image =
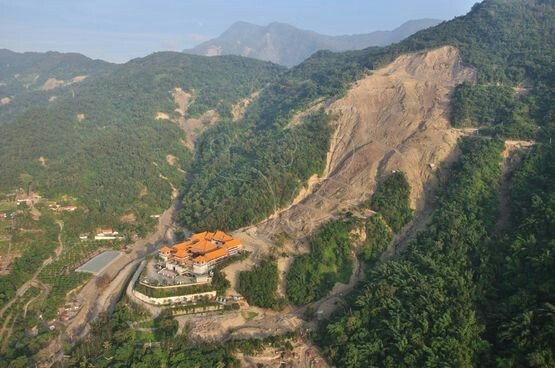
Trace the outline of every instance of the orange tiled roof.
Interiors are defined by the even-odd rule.
[[[189,256],[187,250],[181,249],[182,250],[178,250],[174,255],[176,257],[181,258],[185,258]]]
[[[235,248],[241,245],[241,241],[238,239],[232,239],[230,240],[225,242],[225,245],[229,248]]]
[[[191,240],[195,240],[199,241],[201,240],[205,240],[206,238],[210,233],[207,231],[203,232],[194,234],[191,236]]]
[[[211,261],[228,255],[227,249],[223,248],[218,248],[214,250],[203,255],[204,256],[199,256],[194,259],[195,262],[200,263],[209,262]]]
[[[195,257],[194,260],[195,263],[205,263],[207,262],[207,258],[204,256],[197,256],[199,257]]]
[[[216,248],[218,247],[214,244],[210,242],[205,240],[202,240],[192,245],[191,249],[190,247],[191,252],[204,254],[205,253],[210,252]]]
[[[186,250],[190,249],[190,247],[194,244],[190,241],[186,241],[181,243],[175,244],[173,245],[173,249],[176,251],[182,250]]]
[[[160,249],[160,253],[167,254],[169,254],[171,252],[171,248],[167,247],[168,246],[164,246]]]
[[[233,239],[231,236],[222,231],[218,230],[216,232],[212,234],[211,239],[214,240],[218,241],[223,242],[229,241]]]

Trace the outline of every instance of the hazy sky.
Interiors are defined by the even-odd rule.
[[[376,30],[391,30],[409,19],[426,18],[448,19],[467,13],[477,0],[270,0],[49,0],[0,0],[0,48],[6,48],[16,51],[46,51],[79,52],[91,57],[120,62],[161,50],[180,50],[191,47],[203,41],[217,36],[235,21],[242,20],[258,24],[265,24],[275,21],[285,22],[301,28],[334,35],[343,34],[364,33]]]

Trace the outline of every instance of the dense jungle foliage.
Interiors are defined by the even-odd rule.
[[[332,289],[336,282],[348,283],[352,272],[353,253],[350,232],[352,226],[350,222],[342,220],[332,220],[323,226],[310,240],[310,253],[295,257],[286,277],[286,294],[291,303],[299,305],[308,303],[323,297]]]
[[[381,215],[394,232],[397,232],[412,219],[413,211],[410,207],[409,194],[410,196],[410,186],[403,172],[395,172],[388,176],[383,182],[379,183],[375,192],[372,196],[370,203],[370,208]]]
[[[377,260],[395,232],[408,217],[407,207],[386,208],[363,224],[368,239],[359,246],[363,260],[371,265],[362,288],[315,336],[331,363],[343,367],[376,366],[398,367],[445,366],[554,367],[554,198],[553,102],[554,4],[552,0],[484,0],[467,15],[420,32],[396,45],[337,54],[322,51],[284,74],[280,68],[239,58],[196,59],[164,53],[149,58],[134,60],[112,72],[106,70],[74,87],[75,98],[68,88],[49,108],[42,91],[34,91],[42,102],[11,119],[13,112],[0,115],[0,188],[10,190],[24,182],[49,195],[72,194],[90,211],[79,214],[79,223],[116,223],[121,215],[133,212],[142,218],[167,206],[171,185],[159,175],[163,175],[176,187],[182,175],[165,160],[168,153],[177,157],[179,168],[189,171],[183,187],[182,224],[195,230],[222,227],[228,231],[257,221],[288,203],[312,174],[322,172],[330,137],[329,117],[318,111],[296,125],[290,124],[292,116],[317,101],[339,97],[355,79],[403,54],[451,44],[460,50],[464,63],[476,68],[476,85],[462,84],[453,95],[453,123],[459,127],[476,127],[490,136],[464,139],[460,145],[462,155],[438,196],[438,207],[430,222],[399,257],[381,264]],[[109,366],[215,366],[234,362],[225,346],[192,346],[179,336],[162,342],[161,348],[146,349],[144,343],[153,340],[131,329],[124,311],[117,311],[111,322],[101,321],[71,355],[75,365],[93,363]],[[325,294],[334,280],[345,280],[350,257],[348,220],[331,223],[329,232],[314,235],[313,253],[296,259],[288,276],[287,292],[291,303],[305,304]],[[200,136],[194,158],[178,143],[183,133],[174,125],[153,119],[155,111],[171,111],[175,108],[169,92],[180,78],[196,98],[190,111],[197,115],[210,108],[219,111],[223,121]],[[502,140],[498,138],[533,138],[539,142],[509,179],[509,224],[499,224],[500,183]],[[243,275],[244,293],[261,305],[274,307],[277,269],[267,263]],[[5,303],[16,289],[9,282],[22,283],[55,247],[55,223],[45,216],[43,228],[48,229],[44,242],[27,236],[41,258],[16,264],[20,278],[3,282],[1,299]],[[48,338],[42,334],[30,344],[10,344],[4,363],[26,367],[34,363],[28,360]],[[229,103],[261,89],[261,93],[238,123],[228,123]],[[226,60],[235,65],[221,74],[206,69],[207,60],[214,60],[214,68]],[[212,79],[197,81],[188,74],[195,65]],[[167,328],[170,336],[176,324],[166,315],[158,326]],[[18,82],[25,86],[35,77],[30,73]],[[17,336],[24,342],[25,328],[18,326]],[[159,69],[155,65],[168,57],[170,63]],[[28,300],[40,291],[31,287]],[[183,68],[171,63],[183,59]],[[382,193],[396,194],[386,187]],[[216,93],[221,87],[223,102]],[[37,160],[43,155],[45,167]]]
[[[478,85],[462,84],[454,94],[453,123],[459,126],[476,127],[502,137],[538,139],[541,143],[526,157],[522,166],[510,179],[511,221],[503,229],[511,229],[506,236],[499,229],[497,205],[500,194],[498,186],[501,141],[477,138],[464,140],[461,145],[463,153],[439,199],[439,204],[431,222],[398,259],[384,263],[370,273],[350,312],[335,317],[318,336],[331,361],[338,366],[453,366],[544,367],[555,366],[553,340],[553,306],[555,302],[553,264],[553,182],[553,88],[553,39],[547,36],[553,32],[553,3],[549,1],[487,1],[475,6],[469,15],[419,33],[401,44],[422,44],[423,38],[430,40],[450,35],[467,61],[478,69]],[[481,32],[478,43],[464,45],[461,41]],[[458,29],[459,36],[449,30]]]
[[[77,76],[83,76],[92,77],[108,71],[116,65],[100,60],[93,60],[80,54],[74,53],[68,53],[50,52],[42,53],[32,52],[18,53],[5,49],[0,49],[0,96],[4,97],[25,95],[25,99],[32,96],[32,92],[45,92],[45,83],[50,79],[54,79],[60,81],[68,81]],[[8,109],[13,109],[12,105],[3,107],[0,113],[1,115]],[[45,93],[45,100],[49,99],[47,93]]]
[[[368,274],[364,285],[348,313],[339,313],[317,336],[331,361],[338,366],[350,367],[367,366],[389,366],[394,367],[454,365],[458,366],[549,367],[555,365],[555,354],[553,329],[555,293],[554,252],[555,206],[555,147],[545,143],[531,149],[520,166],[509,178],[510,219],[508,224],[499,223],[499,212],[497,204],[500,194],[498,186],[500,153],[503,144],[499,141],[475,138],[464,140],[461,145],[463,153],[439,199],[439,207],[428,226],[399,258],[380,265]]]
[[[297,305],[307,304],[326,296],[337,282],[347,284],[353,272],[354,255],[358,257],[371,268],[377,259],[387,248],[394,234],[412,219],[412,210],[409,203],[410,187],[403,172],[397,172],[390,175],[378,185],[376,191],[371,197],[369,204],[377,213],[367,218],[361,218],[350,215],[330,221],[320,228],[310,239],[310,253],[295,257],[286,277],[286,294],[290,302]]]
[[[375,214],[368,219],[366,223],[366,239],[361,250],[362,259],[370,266],[371,266],[377,261],[379,257],[387,248],[393,238],[393,232],[391,228],[380,214]]]
[[[552,105],[548,106],[552,92],[548,91],[543,84],[530,92],[528,87],[514,87],[491,85],[473,85],[466,82],[457,87],[453,96],[452,103],[453,107],[452,114],[453,125],[457,127],[476,127],[487,133],[509,138],[530,139],[536,136],[543,122],[548,121],[554,117]]]
[[[479,311],[486,327],[484,335],[491,347],[485,352],[482,360],[494,365],[512,367],[546,367],[555,366],[555,349],[552,343],[555,339],[555,252],[555,145],[542,145],[534,148],[521,165],[510,178],[510,219],[489,246],[484,255],[485,261],[480,271],[485,274],[481,282],[481,287],[484,291],[480,301]]]
[[[276,296],[279,275],[276,261],[272,260],[265,260],[255,266],[252,270],[239,272],[239,278],[238,291],[245,297],[250,304],[260,307],[267,308],[272,308],[278,310],[284,306],[284,300]]]
[[[280,127],[256,130],[237,124],[220,124],[204,134],[200,140],[190,175],[184,187],[183,209],[180,214],[180,219],[183,225],[193,230],[200,230],[211,228],[235,229],[257,220],[261,220],[269,214],[291,202],[296,195],[298,190],[313,173],[322,173],[325,165],[325,157],[328,150],[331,131],[326,114],[321,111],[307,117],[301,125],[285,129]]]
[[[321,336],[321,341],[329,357],[336,365],[344,367],[376,366],[397,367],[432,366],[452,365],[457,366],[471,366],[475,361],[475,354],[485,349],[487,345],[480,335],[483,329],[477,320],[474,304],[477,298],[473,272],[474,263],[479,262],[481,253],[495,224],[500,155],[503,145],[501,141],[477,138],[462,140],[461,145],[462,157],[453,169],[452,177],[439,200],[439,207],[427,229],[419,234],[399,258],[382,264],[370,272],[363,290],[357,298],[352,311],[329,324]]]

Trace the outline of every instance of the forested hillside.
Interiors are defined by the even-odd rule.
[[[99,60],[93,60],[79,54],[51,52],[43,53],[17,53],[4,49],[0,49],[0,124],[7,122],[28,109],[47,105],[59,97],[69,95],[72,88],[84,80],[112,70],[116,65]]]
[[[436,211],[429,225],[412,242],[401,257],[371,269],[363,289],[355,296],[356,301],[316,335],[333,364],[350,367],[371,366],[409,367],[420,366],[522,366],[545,367],[554,365],[553,334],[553,224],[552,173],[553,101],[553,66],[555,10],[553,1],[488,0],[474,6],[470,14],[419,33],[396,45],[339,54],[321,52],[285,74],[279,82],[266,89],[248,111],[243,121],[221,143],[215,130],[206,134],[206,146],[199,146],[199,157],[185,185],[188,194],[184,201],[183,222],[191,226],[221,224],[229,229],[253,223],[288,202],[300,188],[302,176],[290,177],[294,166],[309,161],[317,174],[326,156],[314,154],[313,147],[328,147],[329,135],[312,137],[310,146],[283,146],[280,154],[254,156],[251,147],[274,147],[276,140],[294,129],[308,129],[309,124],[290,125],[291,117],[315,101],[340,96],[349,84],[365,73],[388,62],[401,53],[452,45],[459,49],[465,63],[477,70],[475,83],[462,84],[455,92],[452,101],[452,123],[456,126],[478,128],[480,137],[460,141],[462,154],[441,190]],[[503,139],[536,139],[538,145],[511,179],[511,233],[505,237],[497,234],[500,169]],[[307,255],[297,259],[288,277],[288,293],[293,303],[307,303],[330,289],[324,278],[334,276],[333,265],[317,266],[327,258]],[[381,221],[377,220],[369,229],[388,237]],[[319,240],[315,255],[334,248]],[[223,202],[214,185],[231,194]],[[329,118],[322,115],[316,122],[326,128]],[[215,142],[229,148],[221,151],[211,149]],[[318,269],[333,272],[321,278]],[[331,239],[330,244],[342,244],[341,240]]]
[[[342,53],[320,52],[282,76],[279,81],[266,88],[251,106],[241,124],[230,126],[219,126],[205,134],[197,153],[198,157],[184,186],[186,194],[181,219],[182,223],[196,229],[218,226],[231,230],[258,221],[289,203],[309,176],[323,169],[326,149],[329,145],[328,118],[322,113],[310,116],[306,123],[290,127],[288,123],[296,112],[301,111],[314,102],[339,96],[346,91],[347,86],[365,73],[391,60],[402,53],[451,45],[460,49],[464,62],[477,69],[477,86],[463,85],[454,98],[454,124],[487,127],[491,133],[507,137],[531,137],[544,134],[540,127],[553,118],[553,32],[555,13],[552,1],[489,0],[474,6],[469,14],[420,32],[397,44],[387,47]],[[497,89],[505,89],[506,107],[499,107],[497,112],[489,113],[484,105],[476,102],[486,100],[496,101]],[[521,98],[513,88],[524,83],[528,92]],[[480,98],[467,98],[469,93]]]
[[[555,147],[551,144],[545,144],[535,148],[525,159],[521,166],[512,175],[509,193],[511,201],[509,231],[506,235],[500,234],[484,249],[483,256],[485,260],[480,272],[484,274],[479,287],[484,291],[480,299],[480,312],[485,324],[484,336],[490,344],[490,348],[484,354],[484,360],[504,366],[550,367],[555,365],[555,353],[553,345],[555,337],[555,251]]]
[[[73,271],[99,249],[99,243],[78,239],[78,233],[110,225],[125,234],[145,235],[155,220],[151,217],[169,206],[172,189],[181,189],[183,205],[178,218],[187,230],[237,229],[262,220],[289,205],[312,175],[324,173],[337,117],[326,114],[325,107],[345,94],[353,83],[402,54],[450,45],[460,50],[464,65],[476,69],[475,78],[452,89],[450,118],[453,126],[470,129],[475,136],[461,138],[450,167],[423,166],[437,174],[437,193],[430,192],[429,217],[416,218],[423,229],[412,238],[415,212],[410,207],[411,186],[405,174],[383,169],[375,173],[377,187],[370,199],[364,197],[308,236],[309,253],[298,252],[284,276],[282,267],[290,249],[300,250],[300,243],[270,249],[275,258],[253,257],[256,267],[238,273],[238,289],[252,305],[281,309],[286,301],[301,307],[327,296],[337,282],[361,281],[349,295],[337,294],[336,312],[305,338],[314,339],[332,365],[340,367],[555,367],[555,178],[554,49],[555,4],[553,0],[486,0],[474,6],[469,14],[416,34],[393,46],[342,53],[320,52],[290,71],[273,64],[234,56],[210,58],[164,51],[117,66],[72,54],[18,54],[0,50],[0,196],[4,218],[0,247],[11,250],[12,257],[0,280],[3,331],[10,332],[2,343],[0,365],[28,366],[58,333],[42,322],[52,319],[72,288],[76,289],[88,278]],[[143,314],[124,300],[116,309],[112,319],[102,318],[93,324],[89,338],[73,347],[69,365],[130,366],[232,366],[243,342],[198,346],[175,335],[178,323],[165,312],[153,321],[139,321]],[[54,212],[45,201],[30,207],[15,204],[15,188],[36,191],[48,199],[77,205],[74,212]],[[185,131],[186,118],[196,118],[194,151],[190,150]],[[525,138],[528,149],[511,156],[506,141]],[[303,310],[291,308],[296,317],[310,318],[311,304]],[[234,107],[239,100],[248,106],[242,115]],[[334,195],[352,185],[347,180],[340,183]],[[218,123],[199,119],[208,112]],[[28,290],[17,290],[28,281],[33,281]],[[31,299],[40,301],[26,313]],[[219,283],[227,282],[218,268]],[[256,230],[241,236],[256,237]]]
[[[420,233],[399,258],[382,264],[371,270],[347,314],[340,313],[317,334],[317,338],[324,347],[330,360],[338,366],[347,367],[372,366],[401,367],[454,365],[460,366],[547,367],[555,365],[554,337],[553,330],[555,293],[553,213],[555,209],[554,146],[545,142],[532,149],[510,179],[510,224],[498,223],[499,179],[502,141],[472,137],[461,142],[462,156],[441,193],[439,206],[426,230]],[[512,229],[508,234],[498,231],[500,226]],[[377,232],[367,237],[379,237]]]
[[[100,60],[93,60],[82,55],[74,53],[60,53],[56,52],[38,53],[33,52],[19,53],[4,49],[0,49],[0,80],[2,83],[0,86],[0,95],[8,95],[40,88],[48,79],[67,80],[79,75],[92,75],[112,68],[116,65]]]
[[[439,207],[426,231],[422,232],[399,259],[385,263],[370,272],[365,286],[356,301],[353,312],[328,325],[322,339],[329,356],[338,366],[347,367],[373,366],[402,367],[451,365],[458,366],[471,366],[475,360],[475,353],[483,350],[486,346],[480,336],[481,331],[473,305],[477,298],[472,271],[473,261],[478,258],[484,243],[495,224],[497,181],[500,172],[499,163],[503,146],[502,141],[477,138],[461,142],[462,158],[456,165],[449,183],[441,197]]]
[[[150,220],[149,215],[159,213],[169,205],[171,185],[178,187],[189,164],[192,152],[183,145],[185,134],[178,125],[168,120],[175,116],[176,103],[172,96],[172,90],[179,88],[191,95],[187,117],[197,117],[208,110],[214,110],[221,121],[231,120],[231,106],[275,79],[282,69],[276,65],[237,57],[207,58],[168,52],[156,54],[121,65],[111,65],[108,69],[71,86],[71,93],[67,92],[47,104],[34,105],[13,117],[0,115],[0,188],[5,191],[31,184],[34,190],[51,199],[66,195],[76,198],[78,204],[86,209],[89,226],[118,223],[119,216],[131,213],[137,219],[136,228],[143,235],[148,229],[144,224]],[[70,60],[52,69],[56,78],[69,78],[77,71],[84,72]],[[156,120],[157,112],[167,113],[168,119]],[[13,72],[10,61],[4,75]],[[51,69],[39,68],[37,72],[50,73]],[[26,99],[26,95],[14,97],[14,103],[19,99]],[[13,58],[25,59],[26,55],[17,55]],[[58,90],[52,90],[49,95],[58,95]],[[84,57],[74,56],[81,63]],[[11,103],[0,108],[8,109]],[[33,73],[32,67],[25,73]]]

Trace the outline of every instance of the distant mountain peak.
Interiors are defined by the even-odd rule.
[[[372,46],[383,46],[397,42],[421,30],[439,24],[442,20],[430,19],[408,20],[392,31],[379,31],[363,34],[332,36],[320,34],[313,31],[300,29],[290,24],[275,21],[265,25],[259,25],[243,21],[235,22],[217,38],[204,42],[193,48],[183,51],[187,53],[207,56],[230,55],[241,55],[288,66],[295,66],[319,50],[342,51],[361,49]]]

